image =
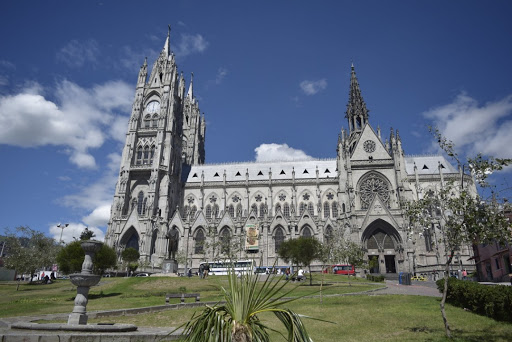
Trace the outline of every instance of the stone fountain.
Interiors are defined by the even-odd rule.
[[[85,240],[81,242],[81,246],[85,253],[85,258],[82,267],[81,273],[70,274],[70,281],[77,287],[77,294],[74,303],[75,305],[72,312],[69,316],[68,320],[68,324],[78,324],[83,325],[87,324],[88,317],[86,312],[86,308],[88,301],[88,296],[90,287],[96,285],[100,281],[101,277],[100,275],[96,275],[92,273],[93,264],[92,260],[94,256],[101,248],[103,244],[102,242],[94,240]]]

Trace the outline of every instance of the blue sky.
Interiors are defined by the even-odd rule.
[[[422,154],[436,151],[425,125],[436,124],[448,138],[454,141],[462,154],[481,153],[512,158],[512,69],[510,63],[512,59],[512,1],[143,1],[6,1],[0,3],[0,229],[24,224],[59,238],[61,231],[56,226],[58,222],[71,224],[63,232],[65,241],[69,241],[88,225],[101,239],[105,231],[138,71],[146,55],[150,66],[163,46],[169,23],[172,27],[171,47],[188,83],[194,71],[194,90],[206,119],[206,163],[241,162],[259,159],[308,155],[315,158],[334,158],[339,130],[347,125],[344,116],[349,86],[350,64],[354,63],[364,98],[370,111],[370,122],[375,128],[378,124],[387,137],[390,128],[399,129],[406,154]]]

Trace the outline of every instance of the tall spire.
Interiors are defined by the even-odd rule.
[[[191,75],[191,79],[189,87],[187,94],[187,99],[188,97],[191,101],[193,98],[193,77],[194,75],[192,71]]]
[[[352,62],[351,69],[351,75],[349,96],[349,100],[347,106],[346,117],[349,121],[350,133],[361,131],[368,121],[368,114],[369,112],[363,99],[359,85],[356,75],[355,70],[353,63]]]
[[[169,56],[171,50],[170,49],[170,37],[171,27],[172,26],[168,25],[168,34],[164,45],[163,50],[164,51],[166,56]]]

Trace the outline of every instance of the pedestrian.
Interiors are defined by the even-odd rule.
[[[463,281],[464,280],[468,279],[467,278],[467,271],[465,268],[462,272]]]
[[[199,269],[199,273],[200,279],[203,279],[204,277],[203,272],[204,274],[204,265],[202,264],[200,264]]]
[[[210,269],[209,263],[206,263],[204,267],[204,278],[207,278],[209,273]]]
[[[189,278],[192,277],[192,270],[190,267],[188,271],[188,276]]]
[[[286,268],[285,272],[286,278],[286,280],[289,280],[290,272],[290,268]]]
[[[304,271],[303,269],[299,269],[297,278],[298,280],[299,281],[304,280]]]

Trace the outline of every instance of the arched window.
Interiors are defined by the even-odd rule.
[[[306,204],[303,202],[301,202],[299,206],[299,215],[302,215],[304,212],[306,208]]]
[[[260,209],[259,216],[260,218],[264,218],[265,210],[265,206],[263,203],[261,204],[260,205],[259,211]]]
[[[332,241],[333,237],[333,230],[331,226],[327,226],[324,237],[325,238],[325,242],[328,244]]]
[[[221,232],[220,232],[221,252],[222,253],[226,255],[229,255],[230,251],[230,244],[231,236],[230,232],[228,228],[223,228]]]
[[[253,204],[252,203],[251,208],[255,216],[256,214],[256,217],[258,213],[258,209],[257,204]]]
[[[153,164],[153,160],[155,152],[155,148],[154,144],[151,148],[150,153],[150,164]]]
[[[313,202],[309,202],[308,206],[308,210],[311,215],[314,215],[314,207]]]
[[[283,206],[283,213],[286,218],[289,218],[290,216],[290,208],[288,203],[285,203]]]
[[[137,211],[139,215],[142,215],[143,211],[143,207],[144,203],[143,204],[144,198],[144,194],[141,190],[138,194],[137,201]]]
[[[141,165],[142,163],[143,151],[143,147],[141,146],[140,145],[137,149],[136,161],[136,165]]]
[[[152,122],[152,126],[153,128],[157,128],[158,126],[158,116],[156,113],[154,116],[153,114]]]
[[[183,217],[186,218],[187,218],[188,215],[190,210],[189,206],[185,206],[183,210]]]
[[[370,172],[370,173],[364,176],[359,185],[359,190],[361,206],[362,209],[368,209],[377,194],[379,196],[380,200],[388,206],[389,204],[390,192],[388,182],[383,176],[374,172]]]
[[[150,115],[146,115],[144,118],[144,128],[150,128],[151,123],[151,119]]]
[[[304,225],[301,236],[306,237],[311,237],[312,235],[312,233],[310,228],[307,224],[305,227]]]
[[[206,219],[210,220],[212,215],[212,209],[210,205],[207,205],[206,208]]]
[[[342,212],[345,213],[346,211],[346,207],[344,202],[342,205]]]
[[[323,210],[324,212],[324,218],[328,218],[330,215],[330,206],[328,202],[324,202]]]
[[[332,205],[332,212],[333,218],[337,218],[338,216],[338,211],[337,202],[333,202]]]
[[[284,241],[284,233],[282,228],[281,227],[277,227],[279,228],[276,228],[274,239],[275,247],[275,253],[279,253],[278,252],[281,246]]]
[[[205,235],[203,229],[198,229],[195,236],[195,240],[194,253],[196,254],[200,254],[204,253],[204,249]]]
[[[242,215],[242,205],[240,204],[238,204],[236,208],[236,215],[237,217],[241,217]]]
[[[148,146],[146,146],[145,148],[144,146],[143,163],[145,165],[149,164],[150,158],[149,160],[150,150]]]
[[[234,206],[232,204],[228,207],[228,211],[231,218],[234,218],[235,217],[235,213]]]
[[[218,216],[219,210],[219,206],[216,204],[214,204],[212,210],[212,214],[213,218],[217,218]]]

